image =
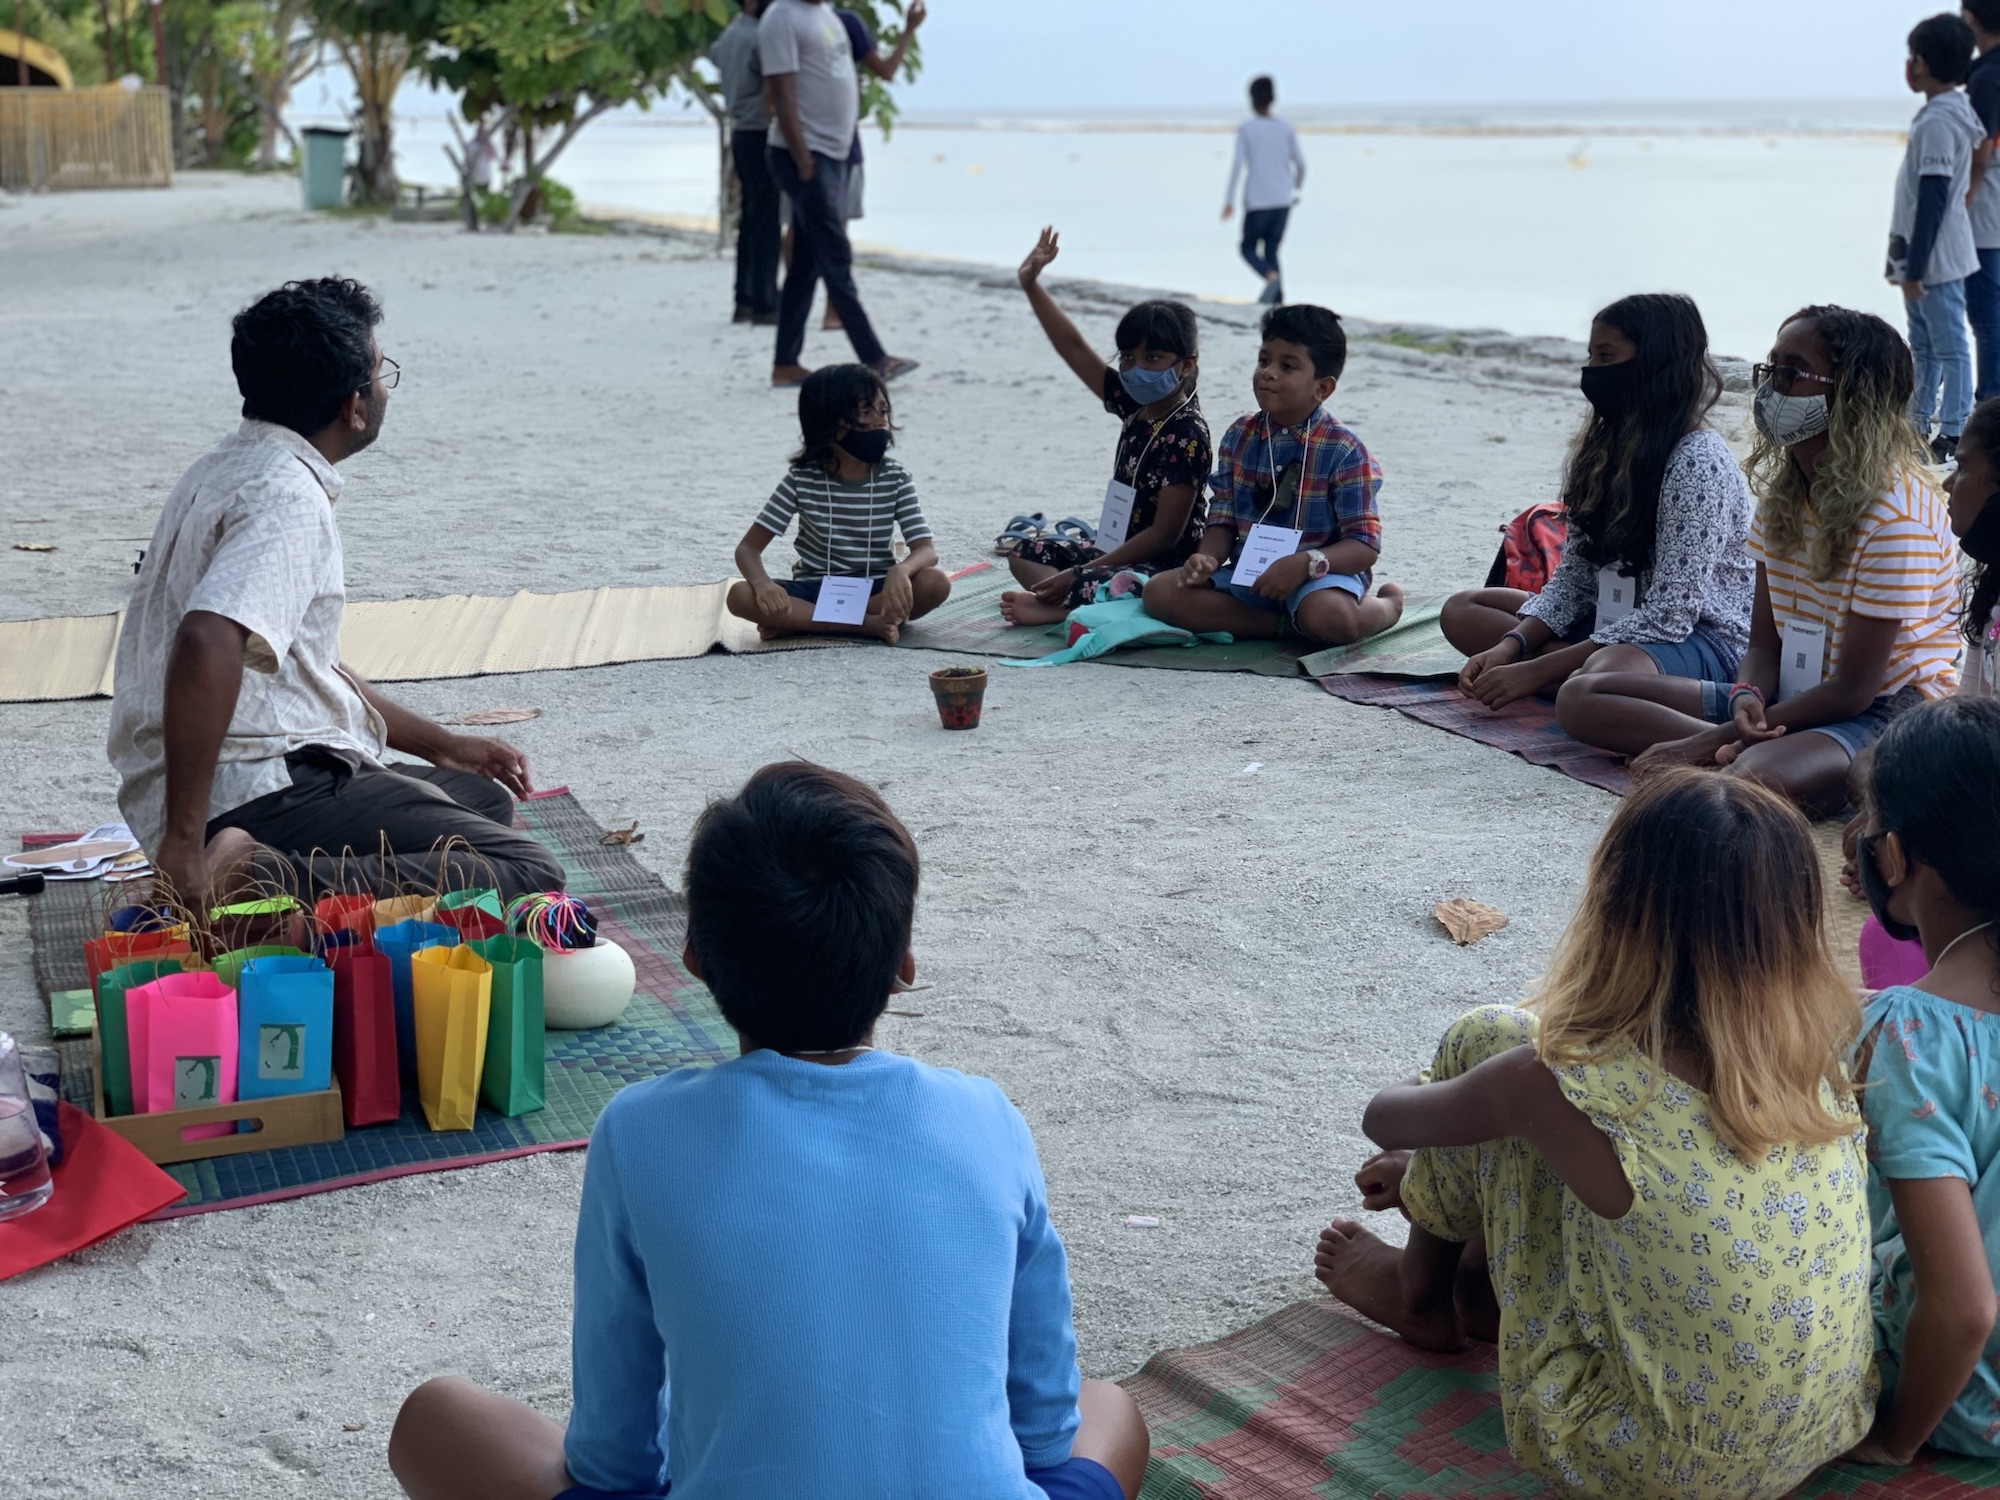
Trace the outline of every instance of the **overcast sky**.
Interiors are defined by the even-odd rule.
[[[907,109],[918,110],[1086,108],[1158,111],[1235,105],[1249,76],[1274,73],[1283,100],[1301,106],[1608,101],[1858,99],[1900,95],[1904,39],[1912,24],[1942,7],[1891,0],[1321,0],[934,0],[923,31],[925,74],[902,92]]]

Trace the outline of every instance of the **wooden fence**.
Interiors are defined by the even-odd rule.
[[[125,88],[117,85],[79,90],[0,86],[0,189],[21,191],[170,186],[172,165],[171,126],[167,91],[159,87]]]

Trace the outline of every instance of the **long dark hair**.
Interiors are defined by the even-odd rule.
[[[1565,471],[1562,498],[1572,535],[1593,563],[1643,570],[1653,562],[1659,497],[1669,457],[1677,444],[1698,427],[1720,398],[1723,383],[1709,356],[1705,326],[1695,302],[1680,294],[1639,294],[1620,299],[1598,313],[1595,320],[1619,330],[1636,345],[1633,384],[1622,414],[1612,419],[1593,412],[1573,443]]]
[[[1964,636],[1976,650],[1982,646],[1995,606],[2000,604],[2000,567],[1974,561],[1967,577],[1961,626]],[[1990,469],[2000,476],[2000,399],[1982,402],[1971,414],[1960,440],[1960,448],[1972,448],[1984,456]],[[1988,506],[2000,505],[2000,490],[1986,500]],[[1968,662],[1966,670],[1978,670],[1974,659]]]
[[[865,365],[852,363],[822,367],[810,374],[800,386],[798,408],[803,445],[790,461],[794,467],[819,467],[830,472],[839,464],[833,449],[842,425],[854,428],[862,411],[879,400],[890,410],[888,387],[879,373]]]
[[[2000,920],[2000,700],[1960,695],[1927,703],[1896,717],[1875,748],[1870,795],[1879,828],[1898,834],[1910,858],[1933,868],[1954,900],[1988,920]]]

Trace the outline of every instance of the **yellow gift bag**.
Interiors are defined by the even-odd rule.
[[[480,1091],[490,1014],[492,973],[490,964],[470,947],[427,947],[411,957],[412,995],[420,1103],[433,1131],[472,1129]]]

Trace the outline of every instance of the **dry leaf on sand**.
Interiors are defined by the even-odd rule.
[[[627,828],[610,830],[601,837],[600,844],[626,846],[636,844],[643,841],[645,834],[638,831],[639,825],[635,819]]]
[[[1458,945],[1470,945],[1508,925],[1510,918],[1499,910],[1465,898],[1457,898],[1436,904],[1433,914]]]
[[[31,542],[14,542],[12,550],[34,553],[51,553],[58,549],[54,544]]]
[[[530,721],[541,716],[541,709],[514,707],[501,707],[463,713],[445,718],[439,721],[448,724],[467,726],[495,726]]]

